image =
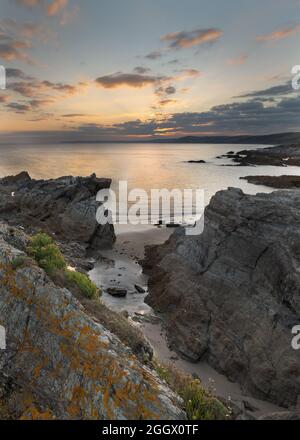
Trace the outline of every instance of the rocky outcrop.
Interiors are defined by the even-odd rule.
[[[237,163],[241,166],[258,165],[262,165],[285,166],[289,165],[294,166],[300,166],[300,144],[283,145],[274,147],[270,147],[252,150],[243,150],[236,153],[230,152],[225,155],[220,157],[226,157],[231,159]]]
[[[259,175],[255,176],[251,176],[241,177],[239,178],[247,181],[252,184],[261,185],[281,189],[300,188],[300,176],[287,175],[277,176],[268,176]]]
[[[0,350],[0,414],[3,414],[3,402],[5,402],[5,410],[12,418],[41,419],[178,419],[186,417],[181,408],[181,400],[165,386],[154,373],[140,363],[132,353],[130,349],[124,345],[100,323],[88,316],[80,304],[67,289],[57,287],[40,268],[17,247],[19,243],[23,247],[26,242],[26,235],[21,232],[11,237],[10,228],[4,224],[0,224],[0,325],[6,329],[6,350]]]
[[[82,243],[92,249],[110,248],[115,240],[113,225],[108,224],[104,226],[97,224],[96,214],[99,204],[96,200],[96,196],[99,190],[110,188],[111,179],[98,178],[94,175],[87,177],[74,177],[70,176],[47,180],[33,180],[25,171],[16,176],[11,176],[0,179],[0,217],[9,222],[32,228],[36,227],[56,234],[58,238]]]
[[[204,232],[198,236],[185,236],[183,229],[177,230],[165,245],[148,247],[144,264],[145,271],[150,275],[149,286],[150,293],[146,300],[155,310],[164,313],[169,343],[178,353],[194,361],[204,359],[231,379],[240,383],[245,390],[259,397],[287,407],[295,404],[300,393],[300,352],[291,348],[292,328],[300,322],[300,191],[280,191],[269,194],[245,195],[241,190],[232,188],[215,194],[206,210]]]

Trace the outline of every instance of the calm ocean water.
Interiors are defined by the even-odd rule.
[[[100,177],[109,177],[113,179],[113,188],[118,187],[118,180],[127,180],[129,188],[141,188],[147,191],[153,188],[181,189],[188,188],[200,188],[205,190],[206,203],[216,191],[232,186],[239,187],[248,193],[253,193],[272,190],[265,187],[251,185],[238,177],[253,174],[262,174],[277,175],[286,174],[287,170],[280,167],[249,167],[221,166],[232,162],[228,159],[222,160],[215,158],[229,151],[258,148],[252,145],[236,145],[224,144],[220,145],[204,144],[142,144],[135,143],[117,144],[79,144],[73,145],[65,144],[41,145],[29,146],[25,145],[13,146],[0,146],[0,177],[26,170],[35,178],[52,178],[67,175],[89,175],[95,172]],[[288,174],[300,175],[300,169],[296,167],[289,167]],[[184,161],[205,159],[206,164],[188,164]]]

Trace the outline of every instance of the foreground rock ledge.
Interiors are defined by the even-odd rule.
[[[86,315],[82,307],[67,289],[56,287],[41,269],[30,260],[18,268],[11,263],[24,254],[10,244],[6,239],[9,235],[9,227],[0,223],[0,325],[5,327],[7,334],[7,350],[0,350],[0,397],[5,403],[12,418],[46,419],[181,419],[186,417],[180,407],[181,400],[162,383],[154,373],[143,366],[120,340],[99,323]]]
[[[241,190],[231,188],[215,194],[206,210],[204,234],[197,236],[185,236],[183,230],[176,231],[165,245],[148,247],[144,264],[145,271],[150,275],[149,287],[150,293],[146,300],[151,306],[165,315],[167,332],[170,344],[180,354],[194,361],[204,359],[231,379],[240,383],[245,390],[256,396],[286,407],[295,406],[300,392],[300,352],[291,348],[292,327],[300,323],[300,191],[280,191],[269,194],[245,195]]]
[[[25,226],[29,230],[35,228],[39,228],[55,234],[62,240],[79,242],[94,250],[112,247],[115,237],[113,225],[99,225],[96,220],[96,213],[100,204],[96,200],[96,196],[99,190],[109,188],[112,180],[103,178],[97,178],[95,174],[88,177],[75,177],[69,176],[47,180],[32,180],[26,171],[14,176],[10,176],[0,179],[0,217],[13,224]]]

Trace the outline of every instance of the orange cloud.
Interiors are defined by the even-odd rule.
[[[272,32],[268,34],[257,36],[256,39],[258,42],[277,41],[288,37],[300,31],[300,24],[292,26],[283,28]]]
[[[53,16],[57,15],[60,11],[66,8],[68,4],[68,0],[53,0],[47,7],[47,12],[48,16]]]
[[[61,11],[65,10],[68,4],[68,0],[51,0],[50,3],[45,6],[45,9],[48,16],[54,16],[61,12]],[[43,1],[41,0],[17,0],[17,3],[24,6],[33,8],[34,7],[39,6],[43,6]]]

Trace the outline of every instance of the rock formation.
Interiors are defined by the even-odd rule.
[[[12,418],[41,419],[180,419],[186,417],[180,406],[181,400],[163,384],[154,373],[141,364],[127,347],[101,324],[87,315],[80,304],[67,289],[58,287],[45,274],[22,250],[29,238],[21,230],[11,235],[11,227],[0,222],[0,325],[6,329],[6,350],[0,350],[0,414],[4,414],[1,402],[5,401],[7,411]],[[26,207],[30,203],[27,198]]]
[[[300,191],[280,191],[269,194],[245,195],[241,190],[232,188],[215,194],[206,210],[204,233],[198,236],[186,236],[183,229],[177,230],[166,244],[147,248],[144,270],[149,274],[149,295],[146,300],[155,310],[164,313],[169,343],[178,353],[194,361],[204,359],[229,378],[240,383],[245,390],[263,399],[288,407],[296,404],[300,391],[300,352],[291,349],[292,328],[300,322]]]
[[[300,188],[300,176],[289,175],[275,176],[268,176],[258,175],[256,176],[250,176],[240,177],[240,179],[247,180],[250,184],[262,185],[279,189]]]
[[[31,179],[27,172],[23,172],[16,176],[11,176],[0,179],[0,217],[14,224],[19,224],[31,228],[35,227],[50,231],[62,239],[70,241],[71,240],[82,243],[92,249],[110,248],[115,240],[113,225],[99,225],[96,220],[96,214],[99,204],[96,200],[96,196],[99,190],[110,188],[111,179],[98,178],[94,175],[85,178],[68,176],[49,180],[37,180]]]
[[[289,165],[292,166],[300,166],[300,144],[283,145],[274,147],[263,148],[252,150],[243,150],[236,153],[230,152],[220,157],[226,157],[231,159],[237,163],[241,166],[258,165],[262,165],[285,166]]]

